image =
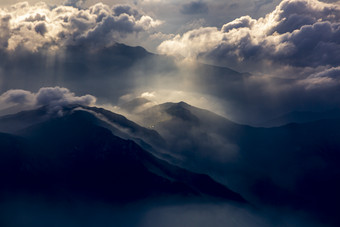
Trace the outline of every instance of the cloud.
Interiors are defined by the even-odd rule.
[[[208,7],[207,3],[204,2],[199,0],[200,1],[192,1],[188,3],[182,5],[180,12],[183,14],[198,14],[207,13],[208,11]]]
[[[86,0],[66,0],[64,4],[66,6],[71,6],[79,8],[82,6],[86,3]]]
[[[64,5],[53,7],[41,2],[31,5],[26,2],[18,3],[9,7],[0,9],[0,17],[1,21],[0,28],[0,49],[13,50],[22,48],[32,51],[37,51],[41,48],[46,47],[50,49],[58,49],[64,46],[75,45],[88,45],[105,47],[124,40],[127,36],[145,32],[161,24],[161,22],[150,17],[127,5],[116,5],[112,7],[101,3],[96,4],[85,9],[81,9],[74,6],[83,1],[69,1]]]
[[[340,66],[336,67],[333,67],[329,69],[313,74],[309,76],[305,79],[299,82],[301,84],[307,89],[327,88],[338,86],[340,83]]]
[[[338,0],[319,0],[322,2],[331,3],[335,3],[340,1]]]
[[[133,16],[137,18],[140,18],[142,16],[137,10],[132,8],[128,5],[117,5],[113,7],[113,12],[114,10],[115,15],[127,14],[128,15]]]
[[[77,96],[66,88],[56,87],[46,87],[39,89],[39,90],[36,94],[36,104],[40,106],[45,105],[58,105],[63,106],[71,104],[89,105],[93,105],[95,103],[96,99],[95,97],[91,95]]]
[[[337,66],[340,61],[340,6],[336,4],[330,4],[324,3],[314,0],[284,0],[270,13],[263,17],[258,19],[254,19],[249,16],[243,16],[223,25],[221,29],[214,27],[205,27],[189,31],[182,35],[178,35],[171,39],[163,42],[158,46],[159,53],[198,59],[217,64],[231,67],[237,65],[242,69],[259,70],[259,64],[265,68],[269,66],[286,65],[297,67]]]
[[[7,108],[11,108],[16,111],[27,109],[31,109],[43,106],[48,106],[52,111],[59,110],[61,107],[73,104],[88,105],[94,105],[96,101],[95,97],[91,95],[77,96],[66,88],[58,87],[44,87],[39,89],[39,91],[35,93],[29,91],[18,89],[12,89],[7,91],[0,96],[0,110]]]
[[[1,95],[0,98],[2,104],[15,104],[24,105],[31,104],[35,103],[35,96],[31,92],[24,90],[18,89],[14,89],[6,92]]]
[[[251,69],[252,75],[234,74],[226,69],[201,65],[173,62],[172,58],[149,54],[142,49],[112,44],[118,40],[126,40],[138,33],[138,37],[154,29],[158,22],[132,6],[124,5],[108,6],[104,4],[97,4],[84,9],[67,6],[58,6],[51,8],[43,3],[32,5],[24,3],[1,10],[0,33],[1,56],[0,69],[0,93],[4,92],[12,88],[19,88],[35,92],[41,87],[66,87],[78,94],[92,93],[103,103],[118,104],[119,97],[128,93],[156,92],[154,98],[147,98],[159,103],[163,101],[185,101],[193,105],[209,109],[242,123],[252,123],[277,116],[290,111],[317,111],[327,110],[337,107],[340,100],[338,90],[339,78],[336,70],[339,66],[338,42],[336,26],[339,20],[338,6],[314,1],[286,0],[265,17],[257,19],[247,16],[240,17],[219,27],[204,27],[204,24],[212,24],[207,20],[199,20],[190,24],[183,24],[181,33],[190,30],[182,35],[167,34],[160,32],[144,36],[159,40],[169,39],[160,46],[161,53],[183,56],[187,59],[197,59],[228,66],[243,72]],[[204,1],[209,3],[209,14],[213,12],[212,2]],[[27,29],[29,35],[21,31]],[[22,27],[13,28],[18,24]],[[302,20],[290,19],[296,17]]]
[[[199,66],[190,73],[196,76],[192,78],[192,84],[196,84],[196,91],[220,98],[220,105],[226,107],[226,115],[236,121],[250,124],[256,122],[296,110],[301,111],[322,111],[337,108],[340,101],[338,97],[339,93],[340,39],[340,5],[321,2],[314,0],[284,0],[273,10],[262,18],[256,19],[246,15],[238,18],[220,27],[201,27],[193,29],[181,35],[179,34],[161,43],[158,49],[160,53],[175,56],[180,60],[186,59],[197,60],[216,65],[229,67],[242,72],[249,72],[253,75],[241,74],[233,77],[223,70],[205,70]]]

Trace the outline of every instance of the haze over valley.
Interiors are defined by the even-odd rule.
[[[171,226],[339,226],[340,176],[340,1],[294,0],[225,1],[219,0],[170,1],[156,0],[118,1],[73,0],[12,2],[1,0],[0,8],[0,225],[5,227],[28,226],[122,226],[142,227]]]

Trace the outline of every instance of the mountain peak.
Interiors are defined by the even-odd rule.
[[[167,113],[172,116],[188,122],[197,123],[199,123],[199,119],[193,114],[192,113],[189,108],[191,107],[191,106],[184,102],[180,102],[172,105],[165,110],[166,112]]]
[[[0,141],[10,141],[5,143],[0,143],[0,161],[4,164],[0,166],[0,179],[8,189],[3,186],[2,190],[19,191],[34,191],[48,196],[61,193],[73,196],[84,196],[96,199],[102,199],[113,202],[127,202],[150,197],[160,197],[166,195],[184,195],[197,198],[206,196],[241,202],[246,202],[241,196],[215,181],[207,175],[194,173],[171,164],[158,158],[145,150],[132,140],[125,140],[113,134],[109,129],[97,124],[95,115],[90,112],[80,110],[57,118],[53,118],[41,123],[35,124],[22,131],[21,136],[27,143],[20,142],[14,135],[12,143],[7,134],[0,134]],[[14,155],[12,144],[18,149]]]
[[[179,105],[184,107],[188,107],[191,106],[187,103],[183,101],[181,101],[177,103]]]

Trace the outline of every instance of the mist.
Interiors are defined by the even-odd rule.
[[[257,226],[261,227],[270,226],[310,226],[317,227],[322,225],[310,220],[307,215],[298,211],[290,214],[284,211],[268,211],[264,214],[264,210],[254,208],[247,206],[240,206],[235,204],[217,203],[212,204],[208,202],[200,201],[192,201],[181,198],[166,198],[159,200],[140,201],[135,203],[119,206],[100,202],[84,200],[55,200],[37,196],[36,197],[22,195],[15,198],[8,197],[0,205],[2,225],[8,227],[25,225],[29,227],[50,226],[68,226],[73,227],[82,226],[86,227],[95,226],[122,226],[141,227],[174,226],[183,227],[190,226],[205,227],[213,225],[218,227],[227,226]]]
[[[151,226],[316,226],[337,225],[337,207],[339,203],[340,97],[340,1],[326,0],[268,0],[231,2],[206,0],[170,1],[156,0],[116,1],[76,0],[39,2],[30,0],[10,5],[7,0],[0,4],[0,145],[8,150],[0,154],[15,159],[21,148],[31,155],[45,147],[46,155],[52,163],[65,159],[51,159],[49,150],[61,155],[64,151],[78,152],[80,147],[87,151],[78,157],[89,155],[88,164],[107,156],[107,143],[102,141],[109,138],[111,148],[122,144],[122,157],[127,147],[132,151],[145,151],[146,160],[135,160],[151,179],[161,178],[171,186],[174,180],[159,169],[173,170],[178,178],[188,180],[178,168],[206,177],[226,190],[230,190],[245,200],[245,205],[214,198],[197,199],[176,196],[149,198],[118,205],[114,203],[87,198],[62,198],[37,194],[0,194],[0,225],[9,226]],[[41,139],[33,146],[30,140],[36,133],[50,140]],[[149,167],[150,161],[158,160],[158,165]],[[85,144],[95,142],[90,152]],[[73,125],[75,133],[66,134]],[[140,176],[128,169],[132,177]],[[56,145],[68,148],[57,150]],[[69,122],[60,129],[61,122]],[[63,143],[55,143],[63,137]],[[49,132],[40,134],[40,129]],[[99,148],[103,151],[96,156]],[[84,138],[79,135],[87,132]]]

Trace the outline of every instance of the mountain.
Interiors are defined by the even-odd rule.
[[[15,193],[28,193],[42,195],[55,198],[83,198],[107,201],[114,203],[125,203],[141,199],[168,196],[182,196],[194,198],[207,197],[240,202],[246,202],[241,196],[216,182],[207,175],[194,173],[172,165],[154,156],[143,149],[131,140],[126,140],[116,136],[108,129],[99,125],[105,125],[93,113],[83,110],[78,107],[66,108],[62,117],[54,116],[46,120],[18,130],[15,134],[0,133],[0,162],[1,192],[2,196]],[[13,123],[15,116],[32,116],[41,113],[42,109],[21,113],[8,117]],[[99,112],[105,110],[95,109]]]
[[[159,133],[154,130],[149,129],[142,127],[134,122],[128,119],[122,115],[111,112],[102,108],[83,106],[77,108],[89,112],[101,120],[96,123],[111,130],[111,132],[120,137],[125,139],[129,139],[134,141],[144,148],[150,151],[155,151],[154,148],[160,149],[166,142],[159,134]]]
[[[178,88],[177,80],[173,80],[184,73],[174,58],[167,56],[151,53],[139,46],[134,47],[118,43],[109,47],[95,49],[85,45],[66,46],[63,50],[55,53],[53,58],[46,58],[50,53],[46,50],[42,50],[37,52],[24,52],[8,54],[1,52],[3,61],[0,62],[0,67],[2,70],[2,75],[12,75],[9,77],[0,78],[5,81],[0,88],[1,93],[5,92],[10,89],[19,88],[31,91],[35,91],[42,87],[51,86],[59,86],[66,87],[74,92],[78,94],[91,94],[104,101],[117,102],[119,97],[136,91],[136,88],[143,90],[150,89],[155,89],[161,84],[176,81],[166,85]],[[221,89],[217,81],[221,83],[232,84],[236,81],[241,81],[246,74],[239,73],[231,69],[224,67],[220,67],[198,63],[194,68],[188,67],[183,67],[187,70],[185,74],[194,75],[196,79],[191,82],[195,83],[203,92],[210,93],[212,88]],[[186,91],[191,90],[183,86]],[[165,89],[161,85],[159,89]]]
[[[196,171],[202,171],[205,167],[206,171],[212,168],[218,163],[222,163],[227,159],[232,158],[236,153],[238,148],[234,145],[240,134],[247,126],[239,125],[229,120],[209,111],[194,107],[184,102],[177,103],[166,103],[152,107],[143,111],[138,114],[145,127],[151,128],[155,130],[167,141],[167,145],[166,149],[179,160],[186,167],[192,168]]]
[[[81,110],[86,111],[95,115],[98,119],[96,123],[104,127],[108,128],[116,135],[122,138],[135,140],[142,143],[144,142],[144,145],[149,142],[156,145],[161,143],[165,143],[164,139],[155,131],[150,129],[144,128],[133,122],[129,120],[123,116],[109,111],[102,108],[92,107],[77,105],[70,105],[66,107],[63,107],[62,112],[65,114],[69,114],[75,110]],[[11,133],[15,134],[19,131],[29,126],[46,121],[46,120],[59,117],[58,113],[55,111],[51,111],[49,106],[43,106],[39,108],[34,110],[22,111],[21,112],[0,117],[0,132]],[[145,141],[145,142],[141,140],[142,137]]]
[[[263,127],[275,127],[280,126],[291,123],[303,123],[315,121],[325,119],[333,119],[340,118],[340,110],[338,109],[334,109],[332,110],[321,112],[301,111],[296,111],[281,115],[281,116],[277,117],[265,122],[260,123],[259,125]]]
[[[14,133],[27,127],[44,121],[50,118],[53,114],[52,115],[48,114],[48,106],[44,106],[42,107],[34,110],[22,111],[18,113],[2,116],[0,118],[0,132],[13,133]]]
[[[327,119],[304,123],[295,123],[273,128],[252,127],[235,123],[210,111],[194,107],[184,102],[157,105],[137,113],[144,127],[122,116],[101,108],[76,105],[64,107],[57,115],[50,112],[48,106],[32,111],[27,111],[0,118],[0,127],[8,130],[0,135],[1,167],[3,189],[9,191],[21,190],[45,194],[89,197],[108,201],[125,203],[143,198],[157,198],[171,195],[189,198],[217,198],[228,201],[247,201],[255,206],[279,209],[299,210],[313,216],[323,223],[338,226],[337,207],[339,203],[340,177],[340,119]]]
[[[338,191],[340,191],[340,119],[327,119],[304,123],[297,123],[271,128],[252,127],[235,123],[212,112],[194,107],[184,102],[178,103],[167,103],[155,106],[141,112],[140,116],[144,121],[146,126],[152,126],[169,144],[168,149],[179,161],[179,165],[184,166],[198,172],[208,173],[244,196],[249,201],[256,204],[265,204],[271,206],[289,206],[295,209],[301,209],[311,213],[326,222],[336,226],[339,224],[336,213],[337,207],[340,202]]]
[[[120,105],[120,107],[128,112],[135,112],[139,110],[137,109],[144,105],[150,103],[151,101],[145,98],[137,98],[124,102]]]

